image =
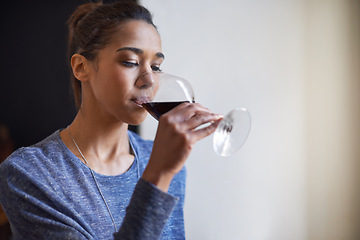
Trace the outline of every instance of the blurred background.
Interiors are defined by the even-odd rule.
[[[141,0],[143,4],[152,12],[162,38],[166,60],[163,66],[163,71],[184,77],[192,83],[196,96],[196,100],[215,112],[225,114],[235,107],[247,107],[252,115],[252,129],[247,142],[236,155],[226,158],[219,157],[212,151],[212,137],[205,139],[197,144],[187,163],[188,175],[185,217],[187,239],[206,240],[238,239],[259,240],[360,240],[360,1],[356,0],[182,0]],[[69,90],[69,74],[66,57],[66,20],[76,6],[86,1],[16,1],[2,6],[1,22],[2,36],[0,45],[1,49],[0,121],[2,125],[1,152],[6,152],[3,156],[17,148],[35,143],[60,128],[66,127],[73,119],[75,112]],[[145,138],[150,139],[154,138],[157,122],[150,117],[136,130]],[[1,220],[1,231],[7,227]]]
[[[186,228],[188,239],[311,240],[351,240],[360,239],[360,39],[360,0],[209,0],[205,1],[143,0],[143,4],[152,11],[163,41],[163,50],[167,58],[162,70],[185,77],[193,84],[197,101],[216,112],[224,114],[236,107],[247,107],[252,115],[252,128],[248,140],[239,152],[228,158],[217,157],[212,151],[212,139],[208,138],[197,145],[187,163],[188,177],[186,204]],[[149,117],[140,130],[148,138],[154,135],[156,123]]]

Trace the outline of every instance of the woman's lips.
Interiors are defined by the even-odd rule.
[[[152,100],[151,99],[147,97],[144,97],[140,98],[133,99],[131,100],[139,106],[139,107],[143,107],[143,104],[148,102]]]
[[[142,104],[143,103],[135,99],[132,99],[132,101],[140,107],[143,107]]]

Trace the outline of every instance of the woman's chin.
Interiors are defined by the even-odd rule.
[[[136,126],[141,124],[146,119],[147,113],[145,110],[144,112],[137,114],[136,114],[135,118],[131,119],[128,123],[129,125],[133,125]]]

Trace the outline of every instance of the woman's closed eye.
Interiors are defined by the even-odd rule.
[[[151,67],[152,71],[157,72],[161,72],[162,70],[161,71],[160,66],[154,65],[152,66]]]
[[[129,61],[122,61],[123,66],[130,68],[137,67],[139,64],[140,63]],[[160,65],[152,65],[151,67],[152,71],[157,72],[161,72],[162,70],[160,69]]]
[[[125,67],[129,67],[129,68],[138,66],[138,63],[137,62],[123,61],[122,63]]]

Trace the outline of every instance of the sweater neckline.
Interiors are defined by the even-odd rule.
[[[133,138],[129,132],[128,130],[128,132],[130,146],[132,146],[134,154],[134,160],[130,167],[126,172],[116,175],[107,175],[99,173],[93,170],[93,171],[95,175],[99,180],[116,179],[122,179],[127,178],[134,174],[137,174],[138,165],[138,149],[136,143],[135,143]],[[58,144],[66,155],[70,158],[72,162],[85,171],[88,171],[91,176],[91,172],[89,171],[89,167],[78,158],[65,144],[62,140],[60,136],[60,131],[64,130],[62,129],[58,129],[54,134],[54,139]]]

